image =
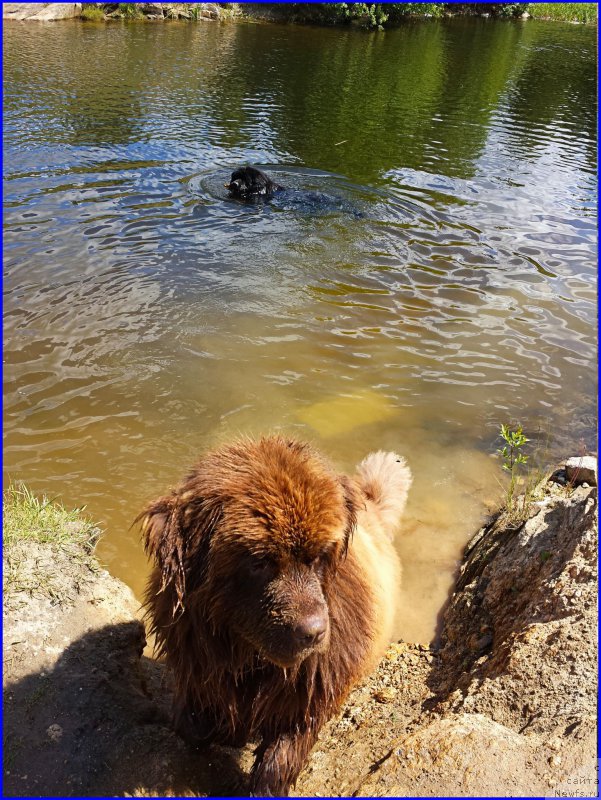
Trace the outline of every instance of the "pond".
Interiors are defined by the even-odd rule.
[[[504,494],[498,435],[500,423],[520,421],[531,441],[532,460],[542,462],[595,445],[596,414],[596,29],[557,23],[466,19],[416,22],[384,32],[241,23],[5,24],[4,476],[86,511],[106,532],[98,553],[108,568],[141,595],[148,568],[132,521],[147,501],[167,491],[204,449],[242,433],[282,431],[311,441],[346,471],[372,450],[393,449],[408,458],[415,480],[398,545],[404,562],[403,613],[397,634],[409,640],[430,641],[464,543]],[[257,163],[288,190],[289,199],[247,206],[228,199],[222,185],[234,167]]]

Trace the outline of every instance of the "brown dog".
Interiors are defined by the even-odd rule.
[[[391,538],[405,503],[412,475],[402,459],[392,453],[372,453],[360,465],[353,480],[338,474],[307,445],[277,437],[243,440],[212,453],[198,463],[179,487],[152,504],[141,516],[146,550],[157,562],[145,596],[151,630],[175,677],[175,730],[199,746],[211,742],[239,746],[252,739],[260,741],[251,777],[251,792],[256,795],[284,796],[297,778],[324,723],[336,712],[355,683],[375,665],[390,641],[400,581],[400,566]]]

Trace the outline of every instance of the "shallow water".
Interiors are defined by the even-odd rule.
[[[594,444],[596,381],[596,53],[594,28],[531,21],[429,20],[384,33],[246,24],[6,24],[5,29],[5,283],[5,476],[25,481],[35,490],[81,506],[108,531],[98,550],[111,571],[141,593],[147,569],[132,520],[146,501],[169,489],[201,451],[240,432],[284,431],[311,440],[347,471],[372,449],[394,449],[407,458],[416,477],[398,546],[404,562],[402,637],[429,641],[464,543],[503,493],[496,438],[500,422],[520,420],[542,460]],[[223,179],[238,163],[258,163],[289,190],[269,203],[245,205],[227,198]]]

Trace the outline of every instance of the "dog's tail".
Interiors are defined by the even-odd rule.
[[[399,523],[401,515],[405,507],[409,489],[412,483],[412,474],[404,459],[395,453],[391,452],[378,451],[368,455],[357,467],[357,482],[367,498],[375,504],[381,516],[382,522],[385,528],[390,531],[394,530]]]

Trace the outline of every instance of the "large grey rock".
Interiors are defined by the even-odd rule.
[[[81,3],[2,3],[3,19],[49,21],[71,18],[80,16],[82,5]]]
[[[531,744],[526,738],[480,714],[462,714],[437,719],[413,732],[397,739],[393,752],[381,769],[369,776],[361,788],[361,795],[368,796],[503,796],[507,797],[532,793],[533,783],[529,764],[535,755]]]

